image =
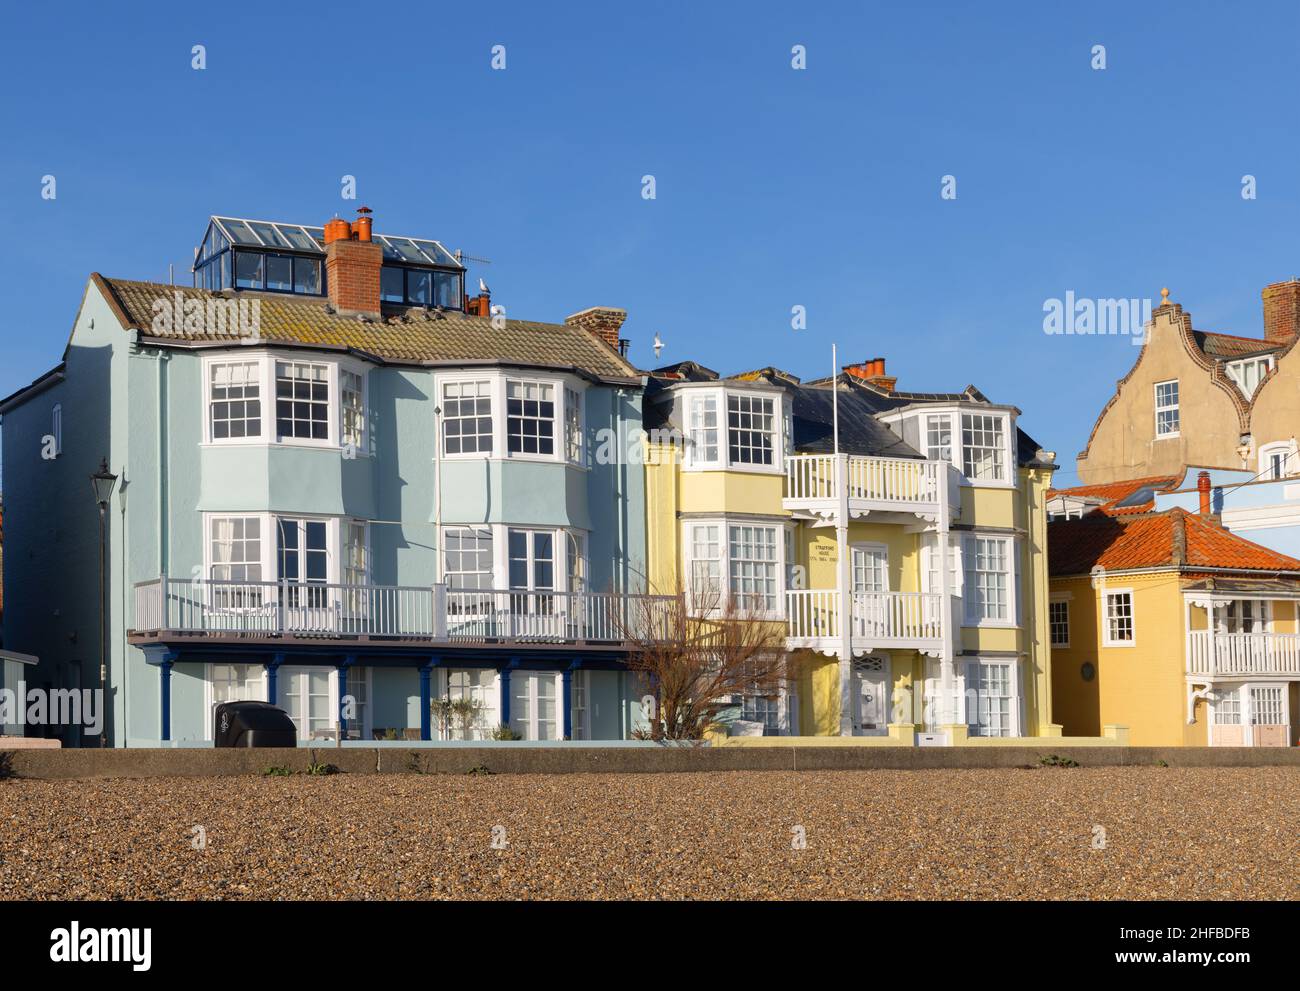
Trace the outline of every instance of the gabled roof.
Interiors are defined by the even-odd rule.
[[[1095,512],[1079,519],[1050,522],[1048,532],[1049,573],[1053,577],[1087,575],[1097,565],[1109,571],[1216,568],[1229,570],[1300,573],[1300,560],[1275,552],[1227,531],[1213,520],[1176,508],[1163,512],[1124,517]]]
[[[1146,512],[1154,508],[1154,497],[1156,492],[1174,488],[1182,481],[1183,473],[1175,475],[1152,476],[1122,481],[1051,489],[1047,493],[1047,499],[1063,496],[1099,500],[1098,511],[1113,514]]]
[[[380,320],[368,321],[335,313],[326,298],[247,292],[235,296],[260,300],[260,338],[266,342],[351,350],[389,362],[414,364],[495,363],[578,371],[599,379],[639,383],[637,372],[620,354],[589,331],[575,326],[508,319],[503,329],[494,327],[490,318],[467,315],[458,310],[437,311],[418,308],[393,308]],[[178,294],[185,300],[228,300],[236,297],[197,288],[105,278],[96,273],[91,277],[117,312],[124,329],[138,329],[144,338],[183,345],[232,343],[231,336],[185,330],[183,325],[160,331],[154,328],[154,302],[170,307]]]

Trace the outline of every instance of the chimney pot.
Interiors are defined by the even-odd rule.
[[[336,240],[346,240],[351,238],[351,226],[348,221],[335,217],[325,223],[324,232],[324,242],[327,247]]]
[[[1293,279],[1288,281],[1268,285],[1262,291],[1265,339],[1272,343],[1283,344],[1290,343],[1300,332],[1300,280]]]
[[[372,220],[370,216],[372,212],[370,208],[363,206],[357,209],[358,216],[353,225],[357,241],[367,242],[371,241],[372,227]]]
[[[1199,498],[1199,514],[1207,516],[1211,514],[1211,483],[1209,471],[1201,471],[1198,475],[1197,487]]]

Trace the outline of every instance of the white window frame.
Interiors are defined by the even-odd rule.
[[[368,456],[370,403],[369,384],[369,365],[351,358],[326,356],[312,351],[281,349],[256,350],[240,349],[203,357],[201,365],[202,384],[199,397],[203,426],[203,447],[265,446],[344,450],[342,422],[342,372],[349,372],[360,377],[362,389],[362,442],[354,451],[357,456]],[[308,438],[280,437],[276,430],[276,368],[278,361],[325,366],[328,403],[326,422],[327,438]],[[215,367],[229,364],[252,364],[256,367],[260,415],[259,434],[236,438],[215,438],[212,429],[212,372]]]
[[[707,388],[686,388],[679,391],[678,415],[684,427],[685,453],[682,466],[688,471],[723,470],[761,474],[785,474],[784,460],[791,444],[791,418],[784,392],[732,387],[711,386]],[[734,398],[770,400],[773,406],[770,437],[772,454],[772,464],[732,461],[730,455],[730,401]],[[705,429],[717,431],[716,457],[706,457],[703,449],[695,440],[697,432]],[[717,415],[717,428],[707,428],[699,425],[699,412],[704,402],[713,402]]]
[[[365,665],[347,667],[347,695],[353,697],[356,709],[360,709],[361,719],[355,717],[348,719],[349,732],[357,732],[357,740],[370,741],[373,733],[373,692],[372,667]],[[336,707],[336,725],[341,714],[342,696],[339,696],[339,703]],[[357,699],[356,685],[361,685],[363,698]],[[337,683],[337,672],[335,678]]]
[[[369,437],[368,422],[369,400],[369,376],[366,369],[342,361],[336,373],[338,381],[338,434],[340,447],[345,448],[352,443],[354,456],[359,457],[369,455]],[[360,396],[359,425],[359,434],[355,440],[349,441],[344,421],[348,411],[344,401],[344,392],[355,392]],[[344,389],[345,375],[355,376],[359,383],[359,390]]]
[[[344,523],[366,524],[367,554],[369,558],[370,528],[367,521],[355,517],[296,513],[261,513],[208,511],[203,513],[203,577],[209,580],[214,564],[212,552],[213,525],[217,519],[254,518],[260,520],[260,560],[263,582],[278,582],[282,576],[279,572],[279,521],[303,522],[308,521],[326,523],[327,585],[341,585],[341,567],[342,527]]]
[[[1300,458],[1295,441],[1293,440],[1271,442],[1260,447],[1257,455],[1258,475],[1262,478],[1276,480],[1300,474]],[[1280,472],[1272,462],[1277,456],[1281,458]]]
[[[751,613],[752,618],[778,620],[785,616],[787,542],[781,531],[788,529],[789,524],[781,521],[730,516],[692,517],[683,521],[681,533],[683,564],[688,602],[693,610],[699,607],[693,600],[696,591],[691,587],[695,561],[694,546],[694,526],[717,526],[719,531],[719,572],[720,590],[718,608],[705,612],[715,615],[726,607],[731,598],[732,564],[730,556],[730,531],[732,526],[745,526],[767,528],[775,531],[775,605],[773,609]]]
[[[902,438],[913,429],[917,432],[914,446],[925,452],[927,460],[945,462],[951,465],[961,478],[961,485],[965,487],[994,488],[1015,488],[1018,465],[1016,459],[1016,421],[1012,411],[1003,408],[973,404],[953,406],[920,407],[903,412],[883,414],[876,417]],[[1001,454],[1002,468],[1001,477],[972,478],[965,473],[965,448],[964,419],[967,415],[997,418],[1002,436]],[[933,457],[942,452],[942,446],[934,450],[930,444],[930,428],[947,420],[949,458]]]
[[[563,455],[568,464],[579,467],[585,467],[587,446],[586,429],[586,413],[585,390],[564,382],[560,388],[563,397],[561,405],[562,420],[561,425]]]
[[[1101,611],[1102,645],[1106,647],[1134,647],[1136,643],[1136,604],[1134,590],[1130,587],[1107,587],[1101,589]],[[1127,640],[1111,638],[1111,597],[1127,595],[1129,604],[1129,621],[1131,636]]]
[[[279,670],[277,676],[277,696],[274,704],[288,713],[287,697],[292,694],[297,696],[303,703],[303,726],[295,725],[298,740],[305,743],[315,739],[311,733],[308,714],[310,693],[304,690],[310,683],[311,672],[327,672],[327,705],[328,721],[323,729],[338,732],[339,720],[339,702],[337,668],[331,665],[319,664],[284,664]],[[290,692],[289,689],[294,678],[300,679],[297,692]]]
[[[588,397],[588,383],[576,376],[528,372],[512,372],[500,369],[468,369],[438,374],[434,382],[435,405],[442,411],[445,403],[445,386],[449,384],[487,383],[492,434],[490,452],[447,452],[443,414],[436,416],[436,459],[443,461],[513,461],[561,464],[584,469],[588,446],[586,408]],[[508,408],[507,396],[510,382],[543,385],[552,389],[554,407],[553,434],[553,449],[551,454],[509,451]],[[569,404],[573,396],[577,397],[583,446],[580,463],[568,459]]]
[[[1177,378],[1153,383],[1154,422],[1155,438],[1159,440],[1176,438],[1180,436],[1181,422],[1181,412],[1180,408],[1181,394],[1179,380]],[[1161,414],[1173,411],[1177,426],[1172,430],[1161,431]],[[1175,402],[1161,404],[1160,391],[1161,387],[1173,385],[1176,394]]]
[[[963,625],[970,627],[1013,628],[1019,626],[1019,541],[1013,535],[981,531],[975,531],[962,534],[962,553],[964,600]],[[977,561],[977,542],[981,540],[999,541],[1003,544],[1007,568],[1005,572],[1006,618],[989,618],[981,616],[977,610],[980,605],[977,583],[974,579]]]
[[[228,701],[265,701],[267,697],[267,680],[265,664],[258,662],[209,662],[204,664],[204,724],[200,739],[210,742],[213,738],[214,709],[217,704],[214,677],[214,667],[219,666],[233,667],[242,665],[260,669],[259,687],[254,697],[247,699],[242,698]],[[254,683],[254,679],[245,679],[242,683],[246,688]]]
[[[873,594],[886,593],[892,591],[890,576],[890,557],[888,545],[882,542],[862,541],[850,543],[850,573],[851,591],[855,594],[861,592],[865,594]],[[858,561],[859,553],[868,558],[874,553],[878,553],[883,560],[881,566],[882,588],[877,590],[858,589]]]
[[[1048,618],[1049,632],[1049,647],[1054,648],[1069,648],[1071,644],[1070,600],[1063,598],[1051,598],[1049,602]],[[1063,620],[1059,624],[1052,612],[1059,608],[1064,612]],[[1064,640],[1057,640],[1057,625],[1064,625]]]
[[[456,698],[466,697],[477,698],[483,703],[475,726],[471,730],[470,739],[475,740],[487,740],[500,721],[501,684],[499,670],[472,666],[454,666],[441,671],[438,697],[452,699],[454,689]],[[466,674],[467,685],[452,687],[453,675]],[[449,729],[452,739],[458,739],[459,728],[453,725]],[[435,738],[439,738],[440,728],[436,724],[433,728]]]
[[[1024,694],[1022,690],[1019,658],[1009,657],[976,656],[965,659],[963,683],[963,697],[966,722],[970,736],[989,737],[994,734],[980,732],[979,713],[980,680],[972,676],[977,669],[1003,665],[1008,668],[1008,686],[1011,693],[1007,696],[998,696],[1009,698],[1008,715],[1009,723],[1008,732],[995,735],[1000,738],[1016,738],[1023,734],[1022,710],[1024,705]]]

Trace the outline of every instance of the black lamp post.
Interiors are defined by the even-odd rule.
[[[107,654],[108,634],[105,595],[106,523],[106,514],[117,479],[109,470],[106,459],[101,459],[99,470],[90,476],[95,499],[99,510],[99,598],[100,624],[100,677],[101,711],[107,697],[106,688]],[[107,722],[105,718],[100,733],[100,748],[106,747],[106,730]]]

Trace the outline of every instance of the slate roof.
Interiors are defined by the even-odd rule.
[[[1285,345],[1257,338],[1252,338],[1194,330],[1193,335],[1197,345],[1207,357],[1227,361],[1253,356],[1271,354],[1283,349]]]
[[[610,346],[585,329],[565,325],[511,319],[498,331],[487,317],[469,316],[457,310],[437,311],[400,307],[385,312],[384,318],[370,323],[333,312],[326,298],[248,292],[239,295],[260,300],[260,337],[268,342],[350,349],[393,363],[433,364],[444,363],[497,363],[579,370],[599,379],[640,382],[636,369]],[[177,292],[185,299],[230,299],[227,295],[197,288],[106,278],[95,273],[92,278],[118,310],[124,327],[140,329],[144,336],[181,343],[230,342],[228,335],[186,331],[182,325],[162,333],[153,328],[155,300],[170,304]]]
[[[1300,573],[1300,560],[1275,552],[1229,532],[1211,519],[1176,508],[1163,512],[1124,517],[1092,512],[1079,519],[1050,522],[1048,532],[1049,574],[1054,577],[1085,575],[1098,565],[1109,571],[1174,568],[1195,571],[1199,566],[1247,571],[1287,571]]]

